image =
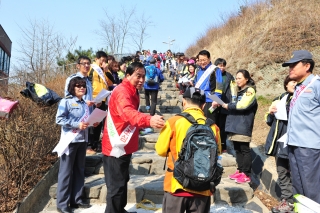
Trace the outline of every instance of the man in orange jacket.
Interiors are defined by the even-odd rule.
[[[200,191],[196,191],[184,188],[173,176],[174,163],[173,158],[176,162],[178,154],[181,150],[184,139],[191,124],[188,120],[180,116],[174,116],[166,121],[165,126],[162,130],[155,146],[157,153],[161,156],[166,157],[168,153],[167,165],[168,169],[165,174],[164,185],[164,194],[162,210],[163,213],[189,212],[193,210],[192,212],[205,213],[210,213],[210,197],[211,193],[210,190]],[[205,94],[201,94],[199,89],[195,88],[194,94],[189,87],[183,95],[183,112],[189,113],[196,120],[200,123],[205,121],[206,118],[202,110],[204,107],[206,100]],[[221,153],[221,148],[220,131],[217,125],[214,124],[210,126],[215,136],[215,140],[218,145],[218,153]]]

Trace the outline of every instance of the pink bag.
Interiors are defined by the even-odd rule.
[[[0,96],[0,117],[5,118],[9,118],[9,114],[12,113],[13,110],[17,107],[18,103],[18,101],[13,101],[5,98],[1,98]]]

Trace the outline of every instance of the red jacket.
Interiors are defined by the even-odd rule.
[[[122,133],[125,128],[129,125],[135,126],[136,129],[131,138],[128,144],[124,147],[126,154],[131,154],[138,150],[139,138],[139,128],[150,127],[150,122],[151,116],[138,112],[139,104],[140,100],[138,91],[126,78],[114,89],[110,98],[109,105],[110,114],[119,135]],[[107,129],[107,121],[105,124],[102,141],[102,154],[109,156],[112,149]]]

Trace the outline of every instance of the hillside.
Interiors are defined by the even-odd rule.
[[[248,70],[256,81],[259,95],[276,94],[283,92],[283,79],[288,73],[287,69],[281,67],[281,63],[288,59],[293,51],[299,49],[306,49],[312,52],[316,63],[316,73],[320,63],[320,12],[320,1],[316,0],[265,0],[249,5],[241,6],[238,12],[230,15],[222,25],[208,29],[204,35],[200,36],[198,40],[186,50],[186,54],[190,56],[196,55],[200,50],[205,49],[210,50],[212,61],[219,57],[225,58],[228,62],[227,67],[230,72],[234,73],[240,68]]]

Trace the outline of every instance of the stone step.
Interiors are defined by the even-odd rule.
[[[179,98],[180,92],[178,91],[159,91],[157,97],[157,99],[163,99],[165,100],[170,99],[174,99]],[[145,99],[145,95],[144,93],[139,95],[140,96],[140,100],[144,100]]]
[[[164,175],[130,175],[130,180],[128,183],[128,196],[127,201],[130,203],[137,203],[144,199],[150,200],[157,204],[161,204],[162,202],[164,192],[163,187]],[[253,195],[253,191],[248,184],[238,184],[231,180],[227,178],[223,178],[220,184],[216,187],[216,191],[213,196],[212,202],[225,202],[229,204],[244,203],[252,199]],[[86,178],[85,183],[83,195],[85,202],[94,203],[106,203],[106,198],[107,190],[103,174],[98,174]],[[56,195],[57,183],[51,186],[49,193],[52,198],[56,199]],[[56,202],[55,201],[51,203],[53,206]]]
[[[127,201],[130,203],[137,203],[144,199],[150,200],[157,204],[161,204],[162,202],[164,192],[163,191],[163,185],[164,175],[151,175],[147,176],[143,175],[130,175],[130,180],[128,183],[128,196]],[[85,202],[94,203],[106,203],[106,199],[107,189],[105,184],[104,175],[102,174],[98,174],[86,178],[85,183],[83,195]],[[56,199],[57,182],[56,184],[52,185],[49,192],[51,198]],[[55,200],[51,205],[55,205]]]
[[[166,106],[164,107],[171,106],[178,106],[180,109],[182,105],[180,100],[178,99],[180,98],[168,99],[163,99],[159,98],[158,100],[157,98],[157,104],[155,105],[160,106]],[[140,99],[140,109],[142,106],[146,106],[146,100],[144,99]]]
[[[222,201],[228,203],[228,204],[235,203],[243,203],[248,201],[252,199],[253,197],[253,190],[248,183],[242,184],[235,183],[235,181],[228,178],[222,178],[221,183],[216,187],[216,191],[214,195],[214,202]]]
[[[162,106],[164,105],[160,106],[158,104],[156,107],[156,114],[172,114],[172,116],[178,113],[182,112],[182,107],[178,105],[179,106]],[[144,113],[148,113],[146,109],[146,106],[140,106],[139,111]]]
[[[175,115],[175,112],[174,114],[170,113],[163,113],[160,115],[162,115],[165,121],[167,121],[167,120]]]
[[[229,205],[223,202],[219,203],[212,203],[210,206],[210,212],[224,212],[249,213],[247,212],[254,213],[268,213],[270,212],[266,206],[256,197],[254,197],[254,198],[245,203],[242,203],[233,205]],[[106,203],[90,203],[92,207],[85,209],[73,209],[73,213],[87,213],[100,212],[104,212],[106,207]],[[162,211],[162,204],[156,204],[156,208],[158,208],[158,210],[148,210],[136,207],[136,203],[132,203],[128,202],[125,208],[128,211],[133,211],[139,213],[161,213]],[[55,201],[56,200],[52,199],[47,203],[46,207],[39,213],[56,213],[57,211],[56,206],[54,203]],[[145,206],[151,207],[153,207],[149,204]]]
[[[140,134],[139,139],[139,149],[143,151],[154,151],[155,143],[156,143],[160,133],[158,132],[153,132],[155,133],[151,133],[141,136]],[[225,167],[236,167],[236,162],[235,158],[231,155],[227,153],[223,153],[221,154],[222,158],[222,166]],[[232,174],[236,171],[231,170],[233,171],[228,172],[228,173]]]
[[[129,170],[129,173],[133,175],[164,175],[165,173],[164,167],[165,165],[165,158],[158,155],[157,155],[155,151],[138,151],[133,154]]]
[[[158,155],[155,151],[155,144],[157,141],[159,133],[154,133],[143,136],[140,136],[139,141],[139,145],[140,151],[133,153],[131,162],[130,167],[130,174],[141,175],[146,175],[155,174],[159,175],[164,174],[165,170],[163,169],[165,162],[165,158]],[[103,154],[99,153],[100,154],[86,156],[85,172],[86,176],[98,174],[104,174],[102,159]],[[223,177],[227,177],[232,174],[236,171],[236,161],[234,157],[226,153],[222,153],[222,165],[224,168],[224,172]]]
[[[165,80],[160,84],[163,85],[174,85],[174,87],[176,82],[172,80]]]
[[[154,151],[154,147],[157,139],[155,133],[154,135],[150,137],[145,139],[147,141],[149,147],[144,149],[137,152],[132,155],[132,161],[130,167],[130,174],[139,175],[150,175],[154,174],[161,175],[165,173],[166,168],[166,166],[164,171],[165,161],[165,157],[160,156]],[[230,176],[228,175],[234,174],[237,168],[235,158],[230,155],[224,153],[220,156],[222,156],[222,165],[224,168],[223,178]]]
[[[143,136],[139,136],[139,149],[143,151],[154,151],[155,149],[155,144],[159,136],[159,132],[154,132],[156,133],[151,133]]]

